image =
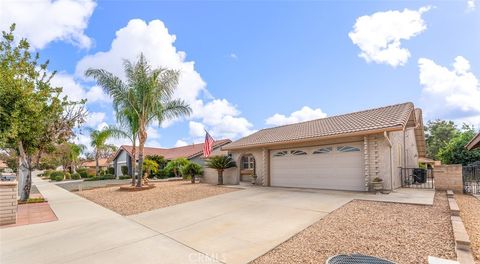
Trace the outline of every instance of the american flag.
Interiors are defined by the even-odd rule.
[[[203,153],[205,157],[209,157],[212,152],[213,148],[214,139],[211,136],[207,131],[205,131],[206,133],[205,140],[203,148]]]

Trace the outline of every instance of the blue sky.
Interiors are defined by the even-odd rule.
[[[256,2],[198,1],[180,2],[148,1],[76,1],[72,0],[21,2],[1,0],[3,7],[0,23],[2,31],[12,22],[18,23],[18,35],[33,40],[34,49],[45,59],[51,59],[50,69],[61,72],[53,83],[63,86],[66,94],[73,98],[88,97],[88,126],[97,127],[114,123],[114,115],[109,98],[91,80],[85,79],[82,73],[87,67],[101,67],[122,75],[121,59],[134,59],[141,50],[154,65],[181,69],[183,79],[178,96],[192,104],[194,111],[193,117],[150,127],[148,145],[169,147],[203,140],[203,128],[209,129],[215,138],[228,137],[234,139],[247,135],[261,128],[335,115],[380,106],[411,101],[424,110],[425,119],[444,118],[480,126],[480,18],[479,3],[473,0],[441,1],[380,1]],[[84,132],[76,140],[88,145],[88,136]],[[116,144],[126,143],[118,140]]]

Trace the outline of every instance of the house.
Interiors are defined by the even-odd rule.
[[[203,150],[204,144],[203,143],[199,144],[194,144],[181,147],[169,148],[162,148],[144,147],[144,157],[152,155],[156,155],[163,156],[165,160],[171,160],[182,157],[188,159],[193,162],[203,165],[204,163],[203,154]],[[132,153],[132,146],[122,145],[113,157],[113,164],[115,171],[115,176],[119,176],[123,175],[121,168],[123,166],[127,166],[128,170],[128,174],[131,174],[131,159],[133,158]],[[215,155],[215,153],[220,153],[220,148],[225,145],[232,142],[228,139],[222,139],[214,142],[213,147],[213,151],[212,155]],[[136,160],[138,164],[138,145],[136,151]]]
[[[100,158],[98,161],[100,170],[106,170],[107,168],[112,166],[112,159],[110,158]],[[94,160],[88,160],[90,161],[86,161],[81,164],[81,167],[84,167],[88,169],[88,172],[93,173],[96,169],[96,161]]]
[[[466,146],[468,150],[473,150],[479,148],[480,148],[480,133],[478,133]]]
[[[282,126],[264,129],[224,146],[222,150],[229,152],[237,163],[238,167],[225,171],[224,178],[226,184],[237,184],[241,181],[250,181],[252,172],[257,175],[257,184],[267,186],[313,188],[342,190],[365,191],[369,190],[371,179],[378,177],[383,179],[385,189],[393,189],[401,187],[401,168],[416,168],[420,157],[425,157],[425,138],[421,110],[414,107],[412,102],[393,105]],[[216,174],[207,169],[204,176],[206,182],[216,182]]]

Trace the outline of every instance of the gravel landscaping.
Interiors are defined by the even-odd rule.
[[[100,188],[79,192],[75,192],[79,195],[114,211],[122,215],[131,215],[186,202],[200,199],[212,196],[239,190],[235,188],[217,186],[201,183],[193,184],[189,181],[172,181],[168,182],[158,182],[154,183],[156,187],[152,189],[135,192],[131,192],[119,191],[119,186],[113,187]]]
[[[456,194],[455,197],[458,204],[460,208],[460,214],[470,238],[472,250],[476,263],[480,264],[480,200],[472,196],[466,195],[460,195]]]
[[[447,200],[445,193],[436,193],[433,206],[425,206],[355,200],[336,210],[319,221],[254,261],[255,264],[266,263],[325,263],[326,259],[333,255],[344,253],[358,253],[376,256],[394,261],[398,263],[426,263],[429,255],[447,259],[456,260],[455,248]]]

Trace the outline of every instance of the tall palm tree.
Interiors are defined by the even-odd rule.
[[[113,99],[114,108],[118,112],[128,111],[135,115],[138,126],[139,154],[137,187],[141,187],[141,175],[144,157],[144,146],[147,139],[147,127],[157,120],[159,126],[163,121],[184,116],[188,116],[191,112],[190,106],[180,99],[173,99],[172,97],[177,86],[179,77],[179,72],[174,70],[163,68],[158,68],[152,69],[142,54],[140,54],[138,61],[134,63],[127,60],[124,61],[124,69],[127,81],[125,82],[118,77],[107,71],[102,69],[89,69],[84,73],[88,77],[93,77],[97,82]]]
[[[132,147],[132,158],[130,164],[132,171],[132,186],[135,186],[136,150],[136,145],[138,134],[138,122],[135,114],[128,110],[131,109],[125,109],[121,112],[116,112],[117,121],[120,123],[120,126],[114,127],[110,127],[113,137],[120,138],[125,138],[131,141]]]
[[[206,167],[214,169],[216,169],[218,173],[218,185],[223,185],[223,173],[225,169],[236,167],[236,163],[230,156],[224,155],[219,155],[217,156],[213,156],[207,159],[206,159],[205,163]]]
[[[113,137],[114,132],[113,132],[112,128],[108,127],[106,127],[100,130],[91,130],[90,136],[91,144],[91,145],[94,149],[96,165],[96,176],[100,175],[99,174],[99,159],[102,154],[108,151],[114,151],[116,150],[116,146],[105,143],[108,139]]]

